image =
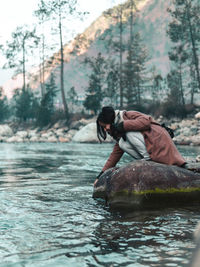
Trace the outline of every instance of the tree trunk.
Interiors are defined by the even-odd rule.
[[[40,53],[40,49],[39,52],[39,60],[40,58],[39,71],[40,83],[41,93],[42,99],[44,95],[44,90],[43,77],[43,73],[42,64],[44,63],[41,62],[42,58]]]
[[[131,11],[130,16],[130,50],[132,45],[133,39],[133,0],[131,0],[131,4],[130,9],[131,9],[130,13]]]
[[[133,1],[135,0],[131,0],[130,2],[131,4],[130,9],[131,9],[130,13],[131,11],[130,16],[130,31],[129,50],[130,62],[130,66],[132,63],[132,66],[129,67],[131,67],[131,71],[133,71],[134,67],[133,65],[132,62],[133,53],[132,52],[133,36]],[[131,78],[130,85],[130,91],[133,92],[133,84],[132,75],[131,73],[131,77],[130,80]],[[131,98],[129,101],[133,102],[132,101]],[[137,100],[137,95],[136,98]]]
[[[119,76],[120,80],[120,107],[122,110],[123,106],[123,92],[122,77],[122,56],[123,52],[122,41],[122,33],[123,29],[122,18],[122,9],[121,7],[120,14],[120,75],[119,73],[120,77]]]
[[[61,91],[63,104],[64,112],[66,116],[67,119],[68,117],[68,109],[65,96],[64,85],[64,59],[63,48],[62,33],[62,29],[61,16],[61,12],[59,15],[59,27],[60,41],[60,45],[61,61],[61,70],[60,75]]]
[[[198,87],[200,91],[200,80],[199,63],[197,54],[197,50],[194,36],[192,27],[191,22],[188,4],[187,0],[186,1],[186,6],[187,18],[189,25],[190,39],[191,37],[192,50],[194,59],[195,69],[196,70],[198,86]]]
[[[45,92],[44,77],[45,71],[44,60],[45,56],[44,58],[44,49],[45,45],[44,40],[44,34],[43,32],[42,41],[42,91],[44,96]]]
[[[179,71],[179,77],[180,85],[181,93],[182,105],[184,106],[185,105],[185,101],[184,96],[183,89],[182,74],[182,66],[180,62]]]
[[[194,100],[194,96],[195,90],[194,86],[193,77],[194,74],[193,73],[192,66],[190,66],[190,70],[191,82],[191,97],[190,104],[192,104],[193,106]]]
[[[139,106],[141,103],[141,89],[140,85],[139,74],[137,74],[138,76],[138,83],[137,81],[138,85],[137,86],[138,89],[137,92],[138,90],[137,95],[137,101]]]
[[[23,48],[23,62],[22,60],[23,68],[23,88],[25,91],[26,87],[26,77],[25,62],[25,38],[23,41],[23,46],[22,44]]]

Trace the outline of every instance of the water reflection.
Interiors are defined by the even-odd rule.
[[[104,255],[116,253],[119,256],[114,255],[110,264],[113,263],[117,264],[117,262],[121,257],[121,265],[125,259],[125,266],[134,262],[136,266],[165,266],[166,263],[173,262],[173,266],[187,266],[190,253],[194,247],[193,242],[192,232],[190,228],[192,224],[194,228],[199,218],[198,214],[195,219],[194,216],[195,212],[188,209],[177,210],[169,209],[165,209],[167,210],[150,212],[146,211],[120,214],[113,216],[112,220],[100,223],[95,231],[95,239],[94,243],[99,249],[98,253],[95,254],[98,260],[102,265],[101,259]],[[187,215],[191,215],[193,219],[192,222]]]
[[[0,210],[0,237],[2,241],[0,247],[0,266],[106,266],[133,266],[137,267],[144,266],[187,266],[195,245],[192,237],[193,229],[200,218],[199,207],[193,207],[148,211],[124,212],[110,211],[103,201],[97,201],[92,198],[93,180],[103,165],[112,148],[112,145],[82,144],[0,144],[0,197],[1,201]],[[181,148],[183,153],[188,157],[192,158],[195,154],[200,154],[200,150],[192,148]],[[121,164],[128,161],[129,157],[123,157]]]

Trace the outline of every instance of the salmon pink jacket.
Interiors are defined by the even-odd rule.
[[[134,131],[138,131],[143,134],[146,147],[148,153],[149,153],[151,160],[160,163],[171,165],[175,165],[180,166],[187,162],[185,160],[181,155],[177,149],[173,141],[167,131],[157,123],[153,120],[151,116],[135,111],[123,111],[122,115],[123,123],[124,128],[125,132]],[[113,150],[108,159],[102,170],[103,171],[115,166],[122,156],[124,152],[119,146],[117,142],[114,146]]]

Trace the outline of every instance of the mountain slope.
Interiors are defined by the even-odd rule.
[[[86,57],[96,56],[99,52],[107,58],[114,57],[118,60],[119,59],[106,49],[106,44],[110,36],[116,36],[113,38],[117,39],[119,30],[116,19],[108,17],[103,14],[90,25],[82,34],[77,36],[77,37],[64,47],[65,61],[65,69],[64,80],[66,93],[73,85],[80,96],[83,96],[88,83],[88,75],[90,71],[88,67],[82,63]],[[168,50],[169,52],[170,42],[166,34],[167,25],[170,19],[166,9],[171,5],[171,0],[144,0],[138,1],[137,6],[138,12],[134,12],[134,24],[133,28],[135,33],[139,31],[148,50],[151,57],[148,63],[149,68],[154,64],[158,70],[162,75],[166,75],[169,69]],[[128,6],[129,1],[122,5],[124,8],[123,43],[127,42],[129,37],[129,24],[130,10]],[[47,80],[51,70],[53,70],[56,75],[56,82],[58,86],[60,82],[59,73],[58,53],[54,55],[54,59],[50,71],[45,75]],[[31,87],[39,90],[38,70],[34,70],[33,73],[36,78],[30,80]],[[10,92],[14,87],[14,81],[11,88],[4,86],[4,89]],[[116,14],[117,7],[115,7],[111,10],[112,14]],[[18,88],[19,86],[19,81],[16,77],[16,84],[18,82]],[[61,97],[59,95],[57,99],[61,101]]]

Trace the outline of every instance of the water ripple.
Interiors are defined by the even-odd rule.
[[[1,239],[0,250],[0,267],[37,266],[50,266],[54,267],[65,266],[81,267],[86,266],[128,266],[135,267],[174,266],[181,267],[187,266],[192,254],[194,246],[193,237],[193,230],[200,219],[199,207],[189,207],[182,209],[169,209],[163,210],[122,213],[110,211],[103,202],[92,199],[92,187],[95,177],[99,172],[111,150],[113,145],[109,144],[102,145],[94,144],[0,144],[0,197],[1,201],[0,210],[0,235]],[[200,153],[199,149],[182,147],[181,152],[191,158]],[[121,164],[131,160],[127,155],[122,159]]]

